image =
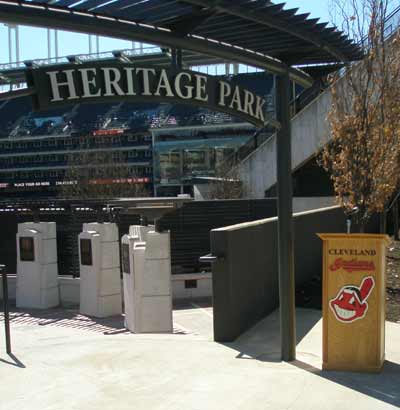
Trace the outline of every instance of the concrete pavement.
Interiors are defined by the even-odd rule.
[[[12,334],[14,357],[8,357],[4,352],[4,342],[2,332],[0,343],[0,410],[90,410],[94,409],[135,410],[267,410],[300,409],[365,410],[394,409],[400,407],[400,325],[387,322],[387,362],[381,375],[368,375],[321,371],[321,324],[319,311],[298,309],[298,360],[290,364],[279,362],[278,311],[271,315],[233,343],[219,344],[212,341],[212,309],[201,303],[182,306],[174,311],[174,334],[145,334],[135,335],[124,331],[121,318],[95,320],[79,315],[75,310],[51,310],[13,313]]]

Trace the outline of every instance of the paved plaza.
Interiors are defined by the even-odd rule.
[[[1,410],[90,410],[95,409],[134,410],[257,410],[360,409],[367,410],[392,409],[400,407],[400,324],[387,323],[387,361],[382,375],[371,375],[321,371],[321,311],[301,309],[297,310],[298,336],[298,360],[293,363],[281,363],[279,359],[279,315],[276,311],[232,344],[219,344],[212,341],[212,309],[207,303],[199,302],[177,306],[174,311],[174,334],[132,334],[124,330],[122,317],[95,320],[79,315],[76,310],[12,311],[12,331],[13,357],[6,356],[3,336],[0,347],[0,382]]]

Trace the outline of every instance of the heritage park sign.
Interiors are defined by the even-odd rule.
[[[212,110],[225,112],[261,127],[265,126],[265,108],[266,102],[264,98],[224,77],[216,77],[197,72],[172,68],[138,67],[131,64],[116,63],[104,64],[92,64],[70,65],[51,67],[44,67],[27,70],[26,74],[28,85],[34,89],[33,100],[34,110],[46,110],[54,106],[84,102],[101,102],[109,100],[119,100],[152,103],[167,102],[203,106]]]

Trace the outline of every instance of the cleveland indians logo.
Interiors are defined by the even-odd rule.
[[[364,318],[368,310],[368,304],[367,300],[371,293],[375,285],[374,277],[370,276],[364,278],[359,288],[353,285],[347,285],[341,288],[339,292],[335,298],[329,301],[329,305],[338,320],[344,323],[350,323],[360,319]]]

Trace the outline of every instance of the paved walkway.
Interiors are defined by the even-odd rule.
[[[135,335],[124,331],[121,318],[94,320],[78,314],[73,310],[50,310],[43,312],[13,312],[12,328],[14,357],[5,355],[2,328],[0,335],[0,410],[11,410],[143,410],[269,410],[299,409],[365,410],[394,409],[400,407],[400,325],[387,322],[387,362],[382,375],[365,375],[321,371],[321,330],[320,311],[298,310],[298,360],[290,364],[279,362],[278,314],[274,313],[234,343],[219,344],[212,341],[212,309],[203,304],[193,304],[180,307],[174,311],[174,334],[147,334]]]

